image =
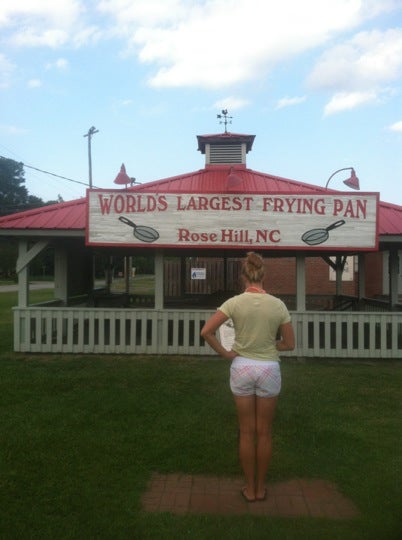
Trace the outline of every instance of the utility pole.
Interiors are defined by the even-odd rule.
[[[91,140],[92,136],[96,133],[98,133],[98,131],[93,125],[84,136],[84,137],[88,137],[88,153],[89,173],[89,187],[92,188],[92,167],[91,148]]]

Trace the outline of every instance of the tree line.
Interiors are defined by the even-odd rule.
[[[57,201],[44,201],[40,198],[29,193],[25,185],[24,168],[23,163],[8,159],[0,156],[0,217],[53,204],[64,202],[60,195]],[[0,237],[0,278],[16,278],[15,272],[18,249],[17,240],[12,237]],[[30,264],[30,275],[36,278],[52,277],[54,273],[54,257],[51,247],[36,257]],[[155,271],[153,257],[139,257],[132,258],[138,273],[146,273],[151,274]],[[123,271],[123,257],[115,257],[114,264],[117,272]],[[103,276],[102,263],[99,277]],[[110,263],[106,262],[103,266]]]
[[[44,201],[40,198],[29,193],[25,185],[25,175],[23,163],[0,156],[0,216],[3,216],[61,202],[63,201],[60,195],[57,201]],[[11,238],[0,237],[0,276],[8,278],[14,277],[16,264],[17,252],[17,243]],[[35,263],[37,268],[32,269],[40,275],[46,272],[53,272],[53,265],[52,258],[45,252]]]

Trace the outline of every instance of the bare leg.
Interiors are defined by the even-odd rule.
[[[255,482],[256,466],[256,449],[255,445],[256,425],[256,399],[254,395],[249,396],[234,396],[237,409],[239,425],[239,456],[245,479],[245,494],[248,499],[254,500],[256,488]]]
[[[255,495],[257,499],[263,498],[265,494],[265,486],[266,476],[272,455],[272,427],[275,411],[277,401],[277,397],[269,398],[256,397],[256,420],[257,442],[256,459],[257,463],[256,468],[256,476]]]

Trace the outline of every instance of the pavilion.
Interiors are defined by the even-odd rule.
[[[298,342],[292,354],[299,357],[400,358],[402,347],[402,277],[399,263],[402,252],[402,206],[379,201],[379,193],[341,191],[300,182],[249,169],[245,160],[254,143],[254,135],[225,133],[198,136],[198,150],[205,155],[205,167],[196,171],[134,186],[123,169],[116,178],[119,188],[88,190],[85,198],[0,217],[0,235],[18,240],[19,252],[16,268],[19,286],[18,304],[14,309],[14,350],[18,352],[208,355],[213,352],[199,335],[202,324],[226,297],[239,291],[239,261],[248,250],[258,251],[267,259],[268,276],[277,276],[266,286],[270,291],[284,298],[290,308]],[[38,254],[50,247],[54,250],[55,272],[55,299],[44,304],[31,305],[29,299],[29,266]],[[141,255],[154,257],[155,288],[151,299],[129,291],[130,258]],[[117,258],[125,260],[126,289],[118,294],[112,291],[112,261]],[[105,266],[105,282],[101,287],[94,279],[94,266],[100,262]],[[345,265],[352,258],[349,282],[344,281]],[[332,283],[328,277],[330,270],[334,275]]]

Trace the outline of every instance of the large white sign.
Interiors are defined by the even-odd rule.
[[[147,247],[183,247],[276,249],[327,250],[338,248],[345,250],[374,250],[378,248],[377,220],[378,210],[378,193],[294,194],[289,193],[261,194],[227,194],[159,193],[131,192],[120,190],[87,190],[88,212],[87,245],[125,245]]]

